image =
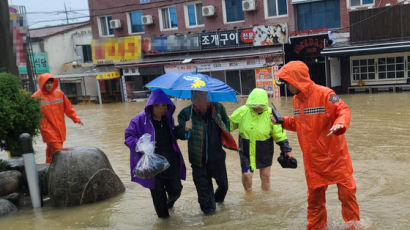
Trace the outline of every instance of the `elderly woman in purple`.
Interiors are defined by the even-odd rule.
[[[175,106],[166,94],[159,89],[152,92],[143,111],[136,115],[131,121],[128,127],[125,131],[125,144],[129,147],[130,151],[131,180],[140,184],[150,190],[156,212],[159,218],[169,218],[168,209],[172,208],[175,202],[180,196],[182,189],[181,179],[185,180],[186,176],[186,170],[182,154],[177,144],[176,138],[174,130],[175,129],[174,122],[172,115],[175,110]],[[165,157],[170,164],[169,168],[152,178],[146,179],[135,177],[132,172],[140,158],[145,153],[134,151],[139,138],[146,133],[151,134],[152,141],[155,141],[155,153],[159,154]]]

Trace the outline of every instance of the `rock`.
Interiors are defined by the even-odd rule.
[[[9,201],[8,200],[0,199],[0,217],[6,216],[7,215],[12,214],[12,213],[17,211],[17,209],[15,205]]]
[[[91,203],[109,198],[125,191],[125,187],[113,170],[106,155],[100,150],[94,147],[75,147],[77,148],[65,149],[56,152],[53,157],[48,173],[48,178],[49,186],[48,188],[50,197],[55,206],[60,207],[66,207]]]
[[[0,172],[0,196],[4,196],[9,194],[18,191],[20,186],[22,174],[18,171],[14,170],[9,170],[11,171],[6,171]]]
[[[16,170],[22,172],[20,173],[24,173],[24,161],[22,157],[20,157],[18,158],[8,159],[7,162],[7,168],[10,170]]]
[[[37,164],[37,168],[39,180],[41,194],[43,195],[47,195],[48,193],[48,176],[49,164]]]
[[[4,198],[4,199],[9,201],[16,206],[19,206],[20,197],[20,193],[13,193],[8,195],[2,198]]]

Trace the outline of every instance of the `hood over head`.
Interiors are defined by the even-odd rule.
[[[152,105],[159,104],[163,103],[168,104],[168,109],[167,116],[168,116],[172,115],[175,110],[175,106],[168,96],[160,89],[155,89],[157,90],[152,91],[145,106],[145,112],[149,114],[151,114],[151,108],[150,108]]]
[[[45,84],[49,79],[53,79],[54,80],[52,92],[53,91],[58,87],[58,82],[56,78],[52,75],[49,73],[43,73],[45,74],[40,74],[39,77],[39,86],[42,91],[46,92],[48,91],[44,89]]]
[[[291,61],[283,66],[278,72],[277,75],[279,78],[294,86],[298,89],[303,93],[306,93],[311,85],[315,83],[310,79],[309,70],[308,66],[303,62],[301,61]]]
[[[269,109],[268,96],[267,91],[263,89],[259,88],[254,88],[251,93],[250,93],[246,102],[246,104],[248,107],[252,107],[252,105],[264,105],[266,110],[268,107]]]

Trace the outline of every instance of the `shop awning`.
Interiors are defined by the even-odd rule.
[[[208,60],[206,61],[215,60],[221,60],[237,58],[247,58],[252,57],[271,56],[275,56],[283,54],[283,46],[272,46],[268,47],[264,46],[265,47],[251,48],[236,49],[230,50],[225,50],[221,51],[215,50],[204,52],[189,53],[179,54],[170,54],[158,56],[146,56],[139,62],[133,63],[129,63],[122,65],[116,65],[122,67],[137,67],[153,65],[161,65],[169,63],[174,63],[179,64],[183,61],[188,59],[192,59],[192,61],[199,60]]]
[[[327,47],[322,50],[321,54],[325,56],[355,56],[386,53],[403,52],[410,51],[410,38],[406,39],[403,38],[399,39],[393,39],[381,41],[381,40],[377,41],[357,42],[352,43],[352,42],[337,43],[331,47]]]
[[[56,78],[63,79],[77,79],[83,77],[95,77],[99,75],[103,75],[109,73],[113,73],[119,71],[113,66],[115,65],[110,65],[106,66],[97,66],[81,67],[75,68],[64,73],[55,76]]]

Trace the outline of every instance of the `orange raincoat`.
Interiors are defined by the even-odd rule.
[[[43,141],[48,143],[52,142],[56,142],[63,143],[66,139],[66,131],[65,118],[64,113],[76,123],[82,122],[74,110],[71,103],[61,90],[57,90],[58,82],[53,75],[47,73],[39,75],[39,85],[40,89],[32,95],[32,97],[41,98],[40,104],[41,106],[41,111],[43,115],[40,128],[43,140]],[[54,79],[53,91],[49,92],[44,88],[45,83],[51,78]]]
[[[356,187],[353,177],[353,169],[344,133],[349,126],[350,122],[350,111],[346,104],[337,96],[333,90],[323,86],[317,85],[310,79],[308,67],[302,61],[293,61],[288,63],[279,70],[278,75],[279,78],[294,86],[301,91],[293,99],[294,116],[284,117],[283,127],[288,130],[297,132],[298,138],[303,155],[305,171],[305,175],[308,187],[308,229],[317,229],[326,227],[326,217],[325,194],[328,185],[333,184],[337,184],[339,189],[339,198],[342,203],[342,213],[345,221],[355,220],[359,220],[359,208],[355,197]],[[331,127],[337,124],[341,124],[345,127],[339,130],[331,136],[327,136]]]

